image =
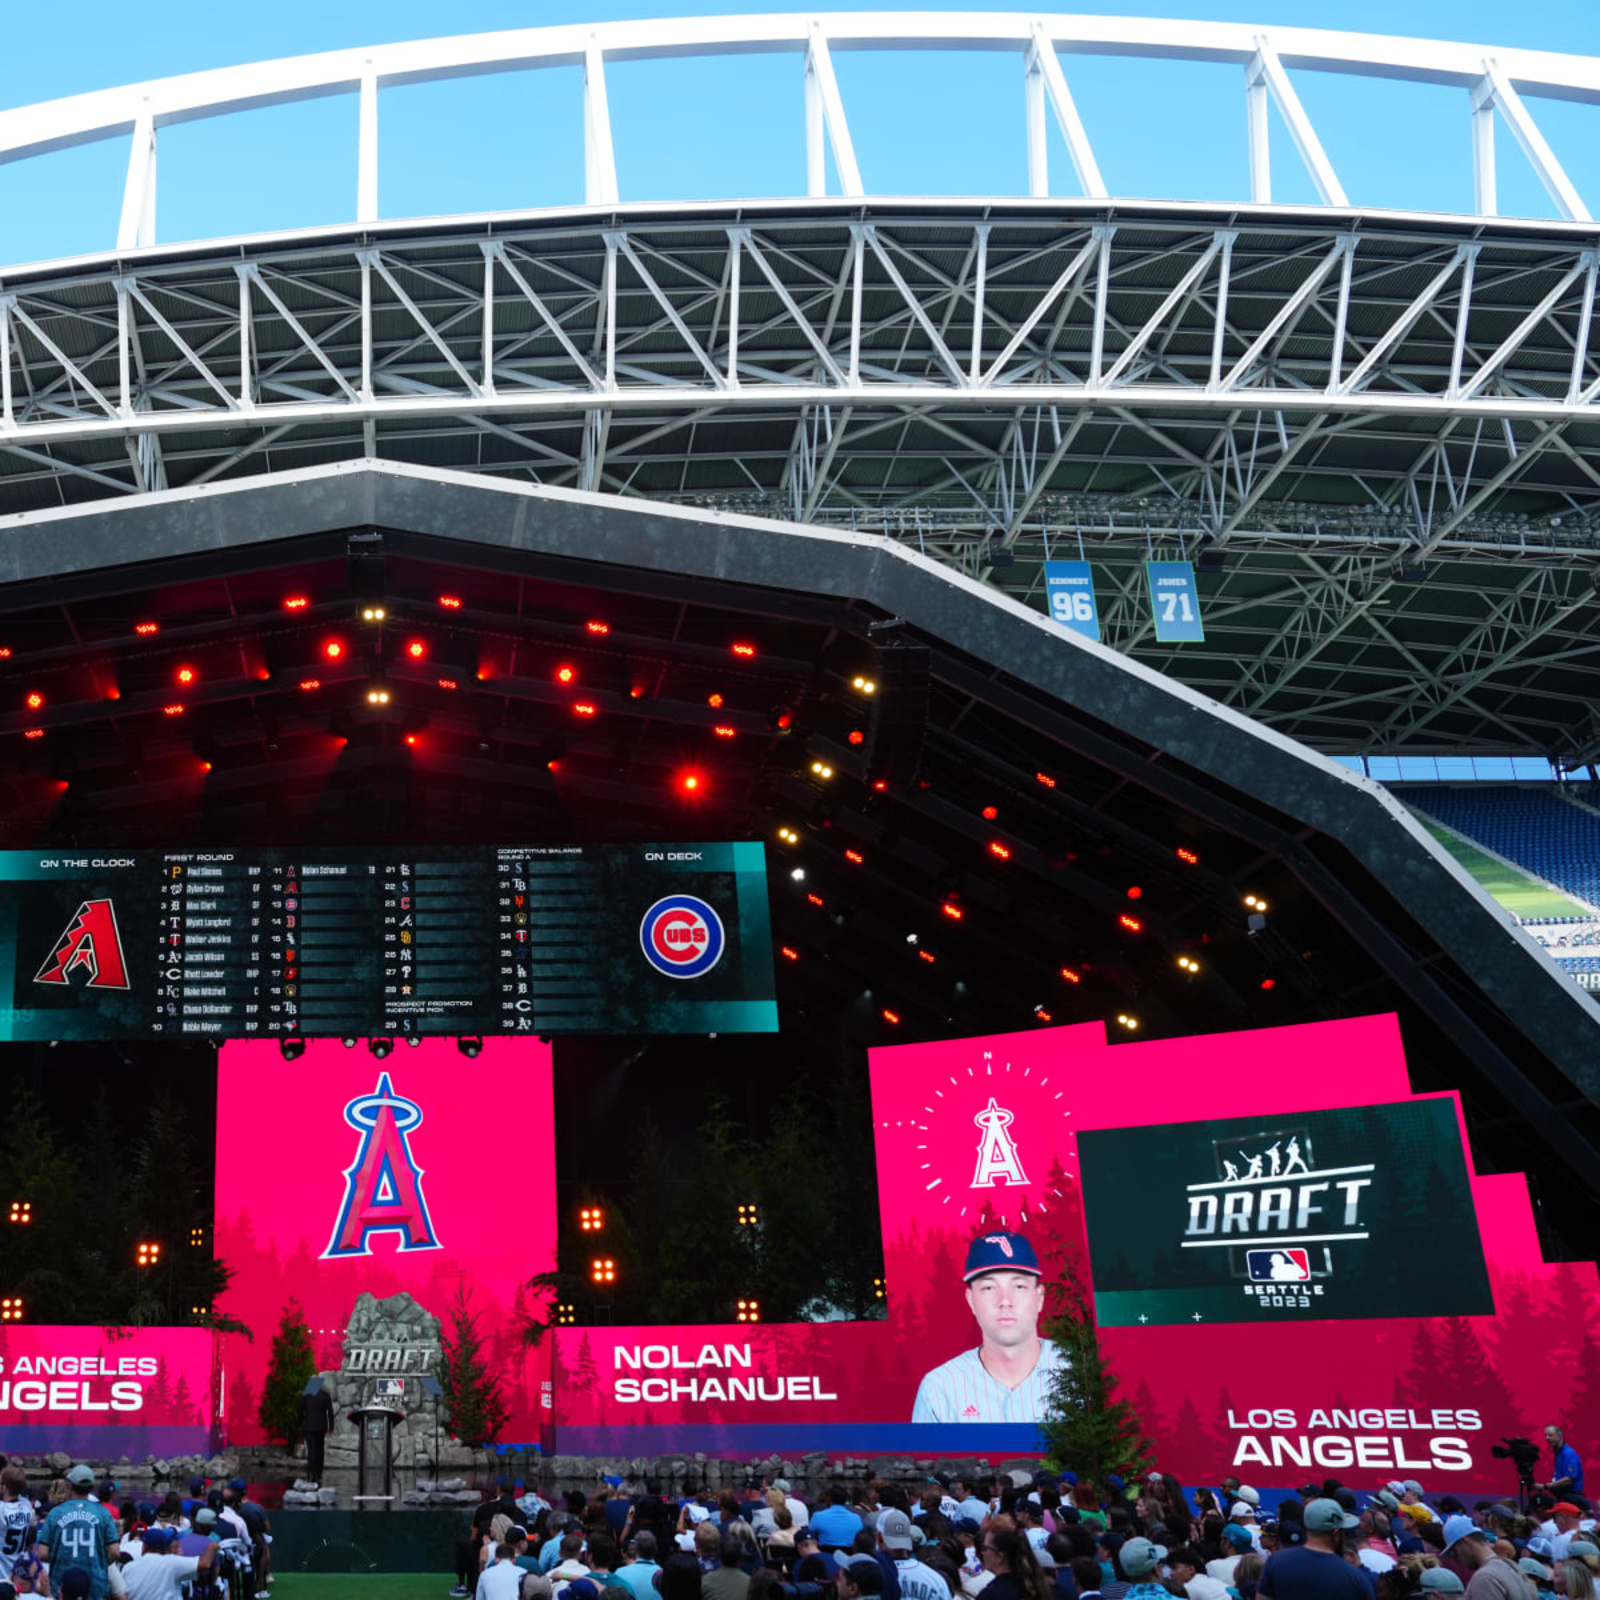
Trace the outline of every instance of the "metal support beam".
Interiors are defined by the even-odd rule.
[[[1047,146],[1043,112],[1047,98],[1067,148],[1082,195],[1091,198],[1105,198],[1108,194],[1085,129],[1065,79],[1055,47],[1042,21],[1036,20],[1030,24],[1029,42],[1025,57],[1025,80],[1027,87],[1030,193],[1037,196],[1048,195]]]
[[[603,52],[595,36],[591,34],[585,44],[584,63],[585,202],[593,206],[615,205],[618,201],[618,186],[604,68]]]
[[[808,30],[805,69],[807,115],[808,193],[816,196],[826,194],[822,133],[825,128],[844,196],[862,196],[862,182],[822,23],[812,20]]]
[[[147,99],[137,115],[134,126],[117,236],[118,252],[154,245],[155,241],[157,139],[151,107]]]

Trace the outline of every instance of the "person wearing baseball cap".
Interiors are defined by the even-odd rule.
[[[122,1569],[129,1600],[179,1600],[184,1587],[200,1573],[209,1571],[216,1559],[217,1545],[211,1542],[197,1558],[179,1553],[176,1530],[158,1524],[146,1530],[142,1552]]]
[[[1529,1600],[1530,1580],[1513,1561],[1497,1553],[1488,1535],[1465,1514],[1446,1518],[1444,1525],[1445,1543],[1442,1564],[1460,1574],[1467,1573],[1466,1592],[1475,1600]]]
[[[1303,1510],[1304,1543],[1276,1550],[1265,1562],[1256,1592],[1266,1600],[1371,1600],[1374,1588],[1360,1566],[1344,1559],[1345,1533],[1358,1527],[1359,1519],[1344,1510],[1337,1500],[1325,1496],[1311,1499]]]
[[[88,1582],[90,1600],[106,1600],[109,1587],[109,1565],[119,1556],[118,1528],[107,1508],[92,1497],[96,1477],[88,1465],[75,1464],[66,1475],[71,1497],[52,1508],[41,1529],[36,1554],[49,1565],[53,1592],[62,1596],[66,1577],[75,1570],[83,1573]]]
[[[1130,1583],[1120,1600],[1156,1600],[1162,1596],[1170,1597],[1171,1593],[1159,1579],[1158,1568],[1168,1555],[1167,1548],[1141,1536],[1124,1540],[1120,1549],[1120,1563]]]
[[[991,1232],[975,1238],[969,1246],[964,1272],[967,1304],[980,1330],[981,1344],[926,1372],[918,1386],[911,1422],[918,1424],[981,1423],[1034,1423],[1042,1418],[1055,1376],[1065,1362],[1054,1342],[1038,1337],[1038,1323],[1044,1307],[1043,1277],[1034,1248],[1024,1235],[1011,1232]]]

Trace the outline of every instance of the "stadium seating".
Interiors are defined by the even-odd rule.
[[[1399,800],[1590,904],[1600,903],[1600,814],[1573,803],[1554,789],[1530,785],[1456,786],[1444,785],[1390,785],[1391,791]]]

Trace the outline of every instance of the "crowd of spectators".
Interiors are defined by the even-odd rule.
[[[744,1489],[665,1498],[653,1482],[619,1481],[553,1502],[504,1480],[459,1545],[455,1600],[979,1600],[1318,1600],[1429,1600],[1460,1594],[1468,1600],[1599,1600],[1600,1533],[1583,1492],[1579,1459],[1552,1428],[1552,1478],[1518,1503],[1426,1495],[1418,1480],[1395,1480],[1358,1492],[1334,1479],[1308,1483],[1271,1504],[1232,1477],[1191,1497],[1173,1476],[1154,1473],[1136,1484],[1080,1482],[1071,1472],[1003,1475],[999,1480],[940,1476],[916,1492],[896,1483],[834,1484],[809,1508],[784,1479],[754,1480]]]

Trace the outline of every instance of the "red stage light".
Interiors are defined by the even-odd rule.
[[[1136,933],[1143,931],[1141,920],[1125,914],[1119,917],[1119,924],[1128,931]]]
[[[555,676],[560,683],[568,686],[577,680],[577,671],[571,664],[561,664],[556,670]]]
[[[297,594],[286,597],[283,603],[286,610],[293,611],[305,609],[309,606],[309,597],[302,595]]]
[[[1131,900],[1138,900],[1142,898],[1142,888],[1139,886],[1130,886],[1126,892],[1126,896]]]
[[[991,841],[988,847],[991,854],[1002,860],[1009,860],[1011,856],[1011,849],[1000,841]]]
[[[107,691],[107,699],[113,701],[118,701],[121,697],[121,693],[120,688],[114,686]]]
[[[848,742],[854,746],[859,746],[864,743],[865,735],[862,730],[851,730],[848,736]]]
[[[27,708],[36,710],[42,707],[44,703],[43,694],[37,691],[32,691],[26,697]]]
[[[791,947],[785,945],[780,948],[780,952],[783,957],[791,961],[798,961],[799,957],[799,953]]]
[[[135,625],[135,634],[143,636],[155,635],[159,630],[159,623],[155,621],[142,621]]]
[[[195,680],[196,675],[193,668],[186,666],[181,666],[176,673],[176,681],[182,685],[191,685]]]
[[[411,747],[416,747],[418,743],[418,737],[414,734],[405,734],[405,743]]]
[[[1186,863],[1191,865],[1198,864],[1199,858],[1196,853],[1180,846],[1176,852],[1178,858]]]
[[[756,654],[756,648],[750,644],[736,641],[731,647],[734,654],[744,658],[753,658]]]
[[[852,849],[846,849],[845,854],[846,860],[854,864],[864,864],[864,858],[860,852]]]
[[[64,793],[68,791],[70,787],[69,781],[65,779],[59,779],[56,783],[56,789],[58,793]]]
[[[793,714],[786,710],[779,713],[775,720],[777,728],[781,731],[787,731],[793,724]]]
[[[303,691],[313,691],[321,688],[321,683],[319,679],[315,678],[310,678],[299,681],[299,688]]]
[[[592,634],[601,636],[609,634],[610,628],[608,623],[598,620],[591,620],[586,623],[587,631]]]
[[[900,1015],[890,1009],[885,1008],[881,1013],[884,1020],[893,1025],[898,1025],[901,1020]]]
[[[213,769],[213,764],[208,760],[202,760],[200,763],[200,769],[203,774],[209,774]]]
[[[986,820],[996,820],[998,813],[997,808],[991,804],[982,808],[981,816]]]
[[[1036,781],[1047,788],[1054,789],[1057,785],[1057,780],[1052,776],[1044,772],[1040,771],[1035,773]]]
[[[9,659],[13,653],[10,646],[0,646],[0,659]]]
[[[1035,1014],[1041,1022],[1048,1023],[1053,1021],[1052,1014],[1042,1007],[1036,1007]]]
[[[1260,988],[1265,991],[1269,991],[1275,988],[1275,980],[1269,977],[1261,981]]]
[[[714,725],[713,732],[716,737],[727,739],[733,739],[736,735],[736,731],[732,726],[724,725]]]
[[[925,950],[918,950],[918,958],[930,964],[935,964],[937,957],[933,954]]]
[[[420,660],[426,655],[426,647],[423,641],[413,640],[406,645],[407,654],[413,659]]]
[[[708,698],[707,705],[714,709],[722,708],[724,702],[724,697],[719,693],[713,693]]]
[[[678,787],[681,792],[692,795],[698,795],[703,787],[703,780],[697,772],[690,771],[680,775],[678,779]]]
[[[44,731],[42,728],[31,728],[24,731],[24,736],[28,739],[37,739],[43,737]]]
[[[168,716],[175,716],[183,714],[185,710],[184,704],[170,704],[163,707],[164,713]]]
[[[1062,967],[1060,970],[1060,976],[1066,981],[1072,984],[1076,985],[1081,983],[1081,975],[1069,967]]]
[[[574,714],[584,717],[594,717],[597,713],[597,708],[595,704],[587,702],[578,702],[573,705]]]
[[[815,906],[822,907],[825,903],[822,896],[812,893],[808,893],[807,896],[808,901]]]
[[[455,691],[459,687],[456,680],[448,678],[438,678],[438,686],[442,689]]]
[[[875,791],[881,792],[886,790],[887,785],[885,780],[876,780],[872,786]]]
[[[455,610],[460,609],[462,602],[458,596],[441,594],[438,598],[438,602],[443,608]]]
[[[947,900],[940,908],[946,917],[957,921],[962,920],[964,913],[961,907]]]
[[[645,694],[645,689],[643,685],[635,683],[630,687],[630,698],[635,700],[643,698]]]
[[[323,646],[323,653],[329,660],[337,660],[344,654],[344,645],[340,640],[332,639],[325,642]]]
[[[259,681],[267,682],[271,680],[272,674],[269,668],[263,666],[257,669],[256,676]]]

